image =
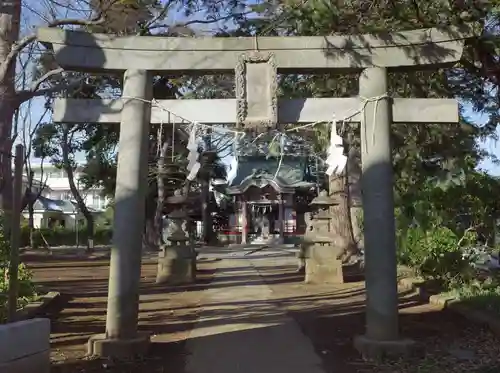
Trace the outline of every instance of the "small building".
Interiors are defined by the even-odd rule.
[[[43,180],[44,186],[42,196],[55,200],[69,200],[73,198],[67,175],[65,171],[53,165],[44,163],[36,164],[33,162],[31,166],[34,176],[38,180]],[[83,174],[84,165],[79,165],[74,171],[74,179],[76,186],[86,205],[90,208],[96,210],[104,211],[110,202],[110,198],[104,195],[101,188],[95,187],[89,188],[85,188],[81,181]]]
[[[217,188],[229,198],[229,218],[225,234],[232,236],[234,242],[245,244],[286,243],[294,241],[294,237],[302,235],[305,229],[304,213],[308,210],[308,205],[317,192],[317,186],[308,164],[308,157],[287,155],[282,157],[267,157],[263,155],[239,156],[235,177],[222,188]]]
[[[73,230],[80,225],[83,225],[85,221],[85,217],[79,210],[76,202],[68,200],[56,200],[41,196],[39,196],[33,206],[33,222],[34,228],[52,228],[59,227]],[[28,219],[29,215],[27,207],[23,212],[23,217]],[[94,214],[99,214],[100,212],[94,209],[90,208],[88,209]]]

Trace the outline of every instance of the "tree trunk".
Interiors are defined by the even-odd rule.
[[[160,151],[159,157],[157,163],[157,193],[156,206],[154,220],[154,228],[156,233],[156,237],[155,244],[157,251],[163,243],[163,213],[166,195],[165,187],[164,178],[166,174],[165,164],[165,160],[168,147],[168,141],[165,141]]]
[[[148,192],[146,196],[145,217],[145,223],[143,233],[143,241],[142,239],[143,250],[148,251],[158,251],[158,242],[160,241],[159,232],[157,229],[155,221],[156,204],[156,200],[158,188],[155,182],[148,184]]]
[[[34,204],[36,200],[34,202],[30,197],[27,204],[28,210],[28,218],[29,240],[29,244],[31,249],[35,249],[36,244],[34,240]],[[31,195],[33,187],[34,174],[33,171],[29,171],[28,178],[28,193]]]
[[[64,125],[62,139],[62,153],[63,167],[67,175],[70,189],[79,209],[83,214],[87,223],[87,253],[92,253],[94,250],[94,218],[93,216],[87,207],[75,183],[73,166],[70,160],[69,154],[70,150],[69,137],[69,126]],[[76,229],[78,229],[78,222],[76,222]]]
[[[8,238],[10,226],[10,214],[12,210],[13,191],[12,188],[12,167],[10,154],[12,149],[11,136],[13,115],[19,104],[15,90],[15,59],[8,60],[8,56],[11,50],[13,43],[18,40],[20,28],[21,0],[0,1],[0,65],[9,66],[5,71],[5,74],[0,74],[0,209],[5,212],[4,230]]]
[[[348,262],[351,257],[357,252],[357,247],[353,237],[347,187],[347,177],[345,171],[341,176],[337,175],[332,175],[329,180],[329,196],[335,200],[336,205],[332,206],[330,211],[332,216],[331,220],[331,232],[333,236],[333,245],[339,250],[340,258],[344,262]]]

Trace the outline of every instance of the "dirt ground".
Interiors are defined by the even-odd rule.
[[[154,259],[145,259],[143,263],[141,285],[140,329],[153,332],[153,344],[149,356],[125,362],[90,359],[85,357],[85,343],[91,335],[104,332],[105,325],[107,282],[109,261],[105,259],[68,256],[25,255],[24,260],[33,271],[36,282],[46,290],[62,292],[61,301],[46,314],[54,321],[51,339],[53,364],[52,373],[86,372],[99,373],[153,373],[158,372],[185,373],[185,356],[184,342],[193,326],[198,314],[203,308],[203,290],[209,287],[229,287],[247,284],[236,269],[232,278],[219,282],[212,277],[218,261],[200,261],[197,285],[172,288],[155,284],[156,263]],[[261,274],[273,291],[279,307],[285,309],[300,325],[304,334],[310,338],[318,354],[323,359],[325,373],[359,373],[366,372],[389,373],[440,373],[444,371],[480,373],[500,373],[500,340],[487,330],[470,323],[458,315],[423,304],[410,294],[402,294],[400,324],[403,335],[418,341],[424,348],[420,355],[411,359],[373,364],[362,361],[352,346],[352,336],[363,333],[364,323],[363,303],[364,295],[363,282],[358,282],[335,288],[320,286],[304,285],[291,266],[268,266],[259,268]],[[253,307],[250,303],[241,307]]]

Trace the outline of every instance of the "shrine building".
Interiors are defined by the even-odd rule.
[[[226,184],[223,192],[229,199],[229,215],[228,224],[224,233],[231,237],[230,242],[242,244],[265,244],[269,243],[281,244],[294,242],[296,237],[304,234],[305,230],[304,214],[308,209],[309,202],[317,195],[317,182],[311,174],[308,157],[287,155],[282,157],[267,157],[263,155],[239,156],[237,169],[235,177]]]

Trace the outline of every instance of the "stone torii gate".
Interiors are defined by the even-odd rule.
[[[412,341],[401,340],[398,331],[398,307],[392,166],[390,136],[390,123],[458,123],[458,105],[454,99],[392,99],[387,96],[387,71],[393,69],[411,69],[452,64],[460,59],[463,49],[463,38],[433,29],[410,31],[379,37],[370,35],[314,37],[207,38],[121,37],[51,29],[39,29],[38,40],[52,46],[58,64],[65,69],[98,73],[124,72],[123,98],[115,100],[55,100],[54,121],[68,123],[120,123],[120,130],[113,244],[110,273],[106,334],[93,337],[89,343],[89,353],[112,356],[141,351],[150,339],[137,332],[141,247],[146,182],[148,127],[151,123],[173,123],[168,111],[192,121],[209,124],[233,124],[244,128],[265,126],[278,127],[287,123],[306,123],[331,120],[334,113],[339,119],[364,105],[364,112],[349,118],[350,122],[362,122],[362,190],[365,227],[366,277],[366,334],[354,340],[357,347],[364,355],[406,349]],[[158,100],[159,105],[167,111],[150,104],[152,98],[152,76],[155,72],[171,74],[192,74],[235,72],[236,99],[214,100]],[[329,70],[360,72],[359,97],[345,98],[308,98],[289,100],[277,100],[277,73],[319,72]],[[374,98],[378,100],[365,102],[363,98]]]

